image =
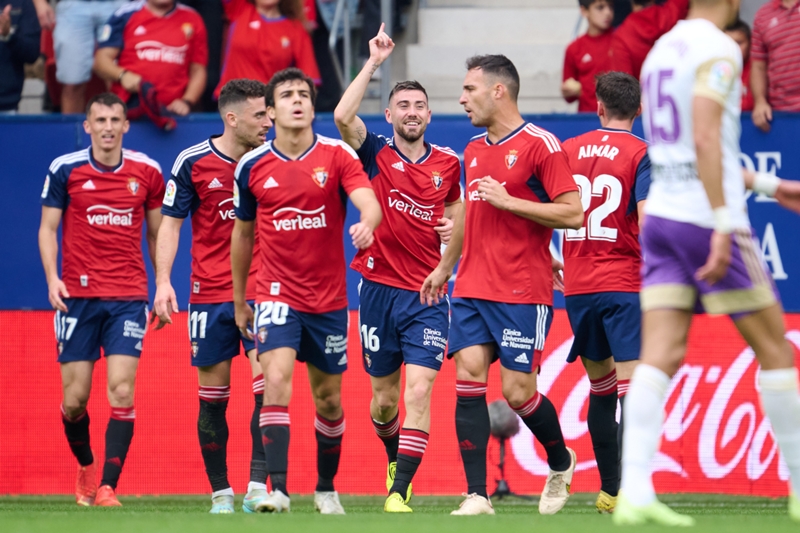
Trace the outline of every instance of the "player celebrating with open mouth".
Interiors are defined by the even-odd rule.
[[[245,156],[237,167],[234,194],[235,221],[231,246],[231,255],[236,323],[245,335],[252,336],[247,330],[252,324],[265,381],[264,405],[261,411],[260,423],[272,493],[256,505],[257,512],[287,512],[291,506],[286,483],[290,429],[289,403],[291,398],[294,361],[306,362],[316,413],[315,427],[318,450],[318,478],[315,494],[315,506],[322,514],[344,514],[333,481],[338,469],[345,424],[340,398],[342,374],[347,366],[348,317],[343,233],[347,195],[362,215],[360,221],[349,228],[354,245],[361,250],[373,245],[373,232],[381,220],[381,209],[355,152],[343,142],[314,134],[313,128],[315,91],[313,81],[296,68],[276,72],[266,88],[267,109],[275,130],[275,139]],[[245,297],[253,247],[256,217],[258,222],[260,256],[255,316]]]

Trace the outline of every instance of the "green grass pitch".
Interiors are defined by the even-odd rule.
[[[536,503],[512,499],[495,502],[496,516],[452,517],[448,515],[462,499],[454,497],[415,497],[412,501],[413,515],[387,515],[382,512],[383,498],[343,496],[342,501],[348,516],[322,516],[314,513],[312,497],[292,497],[292,513],[285,515],[254,515],[241,513],[241,496],[237,496],[236,514],[212,517],[207,512],[210,507],[210,498],[197,496],[121,497],[124,508],[78,508],[70,496],[0,497],[0,532],[5,533],[227,533],[250,532],[299,533],[351,533],[355,532],[396,533],[444,533],[450,531],[461,533],[562,533],[566,532],[597,533],[641,530],[656,531],[667,528],[652,527],[616,529],[609,516],[597,514],[593,505],[595,494],[575,494],[562,512],[554,516],[539,516]],[[788,519],[785,499],[774,499],[700,495],[673,495],[661,498],[679,511],[694,515],[697,519],[696,531],[707,533],[748,533],[797,531],[800,527]]]

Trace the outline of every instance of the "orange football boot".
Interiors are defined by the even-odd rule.
[[[94,506],[97,490],[96,471],[95,464],[93,463],[84,467],[79,465],[77,475],[75,491],[76,503],[81,506]]]
[[[104,485],[98,488],[97,493],[95,500],[95,506],[108,506],[106,507],[122,506],[116,496],[113,488],[109,485]]]

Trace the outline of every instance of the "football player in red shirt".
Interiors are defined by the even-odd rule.
[[[470,57],[460,101],[473,125],[488,129],[469,143],[464,153],[467,193],[463,253],[453,294],[449,350],[456,360],[457,378],[456,430],[469,488],[467,498],[452,515],[494,514],[486,489],[486,450],[489,438],[489,417],[485,397],[489,366],[499,358],[504,397],[545,449],[550,470],[539,506],[540,514],[555,514],[566,503],[577,457],[565,444],[556,411],[551,402],[537,391],[537,373],[552,315],[553,290],[552,259],[549,248],[553,228],[579,228],[584,221],[580,198],[559,140],[552,134],[523,120],[518,109],[519,76],[512,62],[500,54]],[[421,297],[434,299],[448,279],[438,267],[421,287]]]
[[[131,106],[144,107],[149,113],[159,113],[161,107],[177,115],[186,115],[197,102],[205,89],[208,48],[205,26],[199,14],[191,8],[171,0],[140,0],[123,6],[111,17],[103,29],[95,56],[95,70],[108,81],[113,82],[111,90]],[[137,100],[131,100],[131,95],[136,95]]]
[[[597,111],[602,127],[564,142],[563,147],[580,192],[585,214],[585,225],[578,230],[565,230],[563,247],[566,308],[575,338],[567,360],[573,362],[580,357],[591,382],[587,421],[602,484],[596,503],[597,511],[611,513],[616,503],[620,478],[619,464],[622,423],[616,424],[617,398],[622,403],[629,381],[639,357],[641,341],[641,313],[639,301],[641,254],[638,238],[643,209],[650,182],[650,163],[645,142],[631,133],[634,121],[641,111],[639,82],[627,73],[613,72],[599,76],[597,82]]]
[[[171,322],[170,314],[178,310],[175,292],[170,281],[170,274],[179,243],[180,229],[186,216],[192,216],[192,288],[189,303],[189,334],[192,347],[190,363],[198,369],[200,407],[198,419],[198,433],[201,450],[212,491],[212,514],[233,513],[234,494],[227,476],[227,451],[228,429],[226,417],[230,388],[232,358],[238,355],[242,344],[252,369],[255,404],[250,427],[253,446],[250,469],[250,481],[243,505],[244,512],[253,512],[257,502],[266,497],[266,466],[258,423],[263,395],[263,380],[253,341],[242,336],[235,324],[230,258],[230,237],[234,222],[233,195],[234,171],[239,160],[249,151],[262,145],[271,126],[265,103],[265,85],[258,81],[242,79],[232,81],[224,86],[218,103],[225,128],[222,135],[216,135],[183,151],[174,164],[161,210],[164,216],[158,235],[156,258],[156,293],[153,312],[159,319],[158,329]],[[257,257],[251,266],[247,298],[252,302],[255,298],[255,274],[258,262]]]
[[[161,216],[159,209],[165,188],[160,166],[143,154],[122,149],[122,141],[129,128],[125,104],[115,94],[103,93],[88,101],[84,129],[91,139],[91,147],[55,159],[49,169],[42,194],[42,217],[39,232],[39,247],[48,284],[49,301],[56,310],[55,325],[57,346],[63,387],[62,418],[68,443],[79,464],[75,498],[79,505],[120,506],[114,492],[132,439],[135,414],[133,402],[135,377],[146,329],[148,292],[146,272],[141,247],[142,226],[146,221],[148,248],[152,260]],[[94,459],[90,445],[89,418],[86,408],[91,389],[94,364],[100,357],[101,347],[106,358],[111,416],[105,436],[106,458],[98,490]],[[62,220],[62,273],[57,272],[58,228]]]
[[[597,101],[595,97],[595,79],[597,75],[609,70],[609,49],[613,31],[611,27],[614,15],[614,7],[612,2],[608,0],[579,0],[581,13],[588,23],[587,33],[573,41],[567,48],[565,54],[563,72],[562,94],[566,101],[571,103],[578,99],[578,112],[597,112]]]
[[[359,291],[359,317],[365,370],[370,375],[373,393],[370,409],[373,426],[385,446],[389,462],[386,482],[389,495],[384,506],[386,512],[412,512],[407,504],[411,494],[411,482],[426,449],[430,430],[430,403],[433,384],[444,359],[449,328],[449,302],[445,297],[434,307],[420,301],[418,291],[425,279],[443,260],[440,248],[440,234],[451,230],[453,218],[463,218],[460,179],[461,166],[457,155],[450,149],[427,143],[423,134],[432,117],[425,90],[419,83],[407,81],[396,84],[389,96],[386,120],[394,126],[391,139],[366,131],[365,123],[356,115],[372,75],[392,52],[394,44],[381,25],[377,36],[369,41],[370,57],[362,70],[348,88],[334,112],[334,119],[344,141],[354,148],[370,178],[384,213],[384,220],[375,233],[375,243],[367,249],[359,251],[351,266],[363,275]],[[406,364],[404,403],[407,413],[400,429],[399,410],[401,367]],[[458,256],[448,259],[445,266],[452,272]],[[455,247],[461,248],[459,233]]]
[[[294,361],[306,362],[316,412],[316,427],[318,480],[315,492],[315,506],[322,514],[345,514],[333,484],[338,467],[345,424],[340,398],[342,374],[347,366],[348,317],[343,236],[347,195],[361,214],[361,220],[348,230],[357,249],[369,248],[381,217],[380,206],[355,152],[342,141],[316,135],[313,130],[315,88],[312,80],[297,68],[290,68],[277,73],[266,87],[267,109],[275,128],[275,139],[244,156],[236,168],[234,194],[235,221],[231,244],[231,256],[236,324],[246,336],[253,338],[247,327],[256,332],[257,350],[265,381],[264,405],[259,416],[268,470],[273,491],[255,506],[259,512],[288,512],[290,503],[286,486],[290,419],[288,409],[291,396]],[[256,217],[258,221],[260,263],[258,271],[255,315],[246,300],[246,288],[252,255]]]
[[[275,73],[283,69],[293,66],[298,68],[314,80],[315,85],[320,85],[321,79],[313,49],[312,41],[303,23],[303,8],[299,0],[230,0],[223,3],[231,23],[229,28],[220,81],[215,91],[215,96],[219,95],[220,89],[228,80],[245,77],[268,82]]]

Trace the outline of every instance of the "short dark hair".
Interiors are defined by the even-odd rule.
[[[744,21],[738,18],[736,21],[727,26],[724,30],[725,32],[740,31],[745,34],[747,41],[750,42],[751,40],[751,29],[749,25]]]
[[[275,102],[274,93],[277,86],[283,83],[291,81],[303,81],[309,86],[312,105],[316,102],[316,89],[313,80],[298,68],[290,67],[275,73],[266,86],[265,90],[266,104],[269,107],[275,107]]]
[[[390,103],[393,96],[397,93],[401,91],[410,90],[414,90],[421,91],[425,96],[426,100],[429,98],[425,89],[418,81],[414,80],[407,80],[405,81],[401,81],[395,84],[395,85],[391,90],[388,99]]]
[[[516,102],[518,97],[520,85],[520,79],[516,68],[512,62],[504,55],[479,55],[471,57],[466,61],[467,70],[480,69],[486,73],[500,78],[505,82],[512,100]]]
[[[614,1],[612,0],[578,0],[579,2],[579,6],[584,8],[589,9],[591,5],[595,3],[600,1],[604,1],[612,5],[613,8]]]
[[[635,118],[641,102],[641,88],[638,80],[629,74],[621,72],[607,72],[596,77],[596,98],[603,103],[607,111],[609,118],[627,120]]]
[[[85,108],[85,113],[87,117],[90,114],[91,108],[94,104],[98,104],[110,107],[117,104],[123,107],[123,113],[127,118],[127,105],[120,97],[113,93],[108,92],[104,92],[91,97],[88,101]]]
[[[226,83],[221,89],[218,102],[219,109],[222,110],[232,105],[243,103],[249,99],[264,98],[266,94],[266,85],[260,81],[248,79],[234,79]]]

